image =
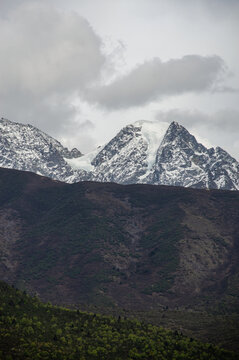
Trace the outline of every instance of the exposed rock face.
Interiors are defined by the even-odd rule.
[[[141,136],[141,127],[130,125],[121,130],[119,134],[108,143],[93,160],[91,164],[95,167],[94,178],[98,181],[108,181],[126,184],[139,182],[139,177],[146,173],[147,165],[147,144]]]
[[[208,149],[196,141],[195,137],[190,134],[186,129],[175,122],[172,122],[165,135],[161,144],[158,149],[153,170],[146,180],[147,183],[156,184],[172,185],[188,187],[203,188],[209,188],[235,190],[239,189],[239,163],[220,147]]]
[[[0,166],[2,167],[34,172],[38,174],[53,178],[61,181],[72,182],[79,180],[80,178],[84,179],[86,175],[85,171],[76,171],[66,162],[64,158],[70,158],[82,155],[76,148],[70,151],[62,146],[59,142],[33,126],[16,123],[2,118],[0,121]]]
[[[232,190],[239,190],[239,163],[225,151],[218,147],[208,149],[197,141],[184,127],[173,121],[167,129],[167,124],[156,124],[144,121],[142,121],[126,127],[119,132],[96,156],[91,163],[93,176],[93,180],[98,181],[110,181],[125,184],[135,183],[158,184],[200,188],[210,188]]]
[[[89,154],[83,155],[76,148],[70,151],[64,147],[56,140],[30,125],[17,124],[3,118],[0,122],[0,166],[4,167],[30,171],[62,181],[70,183],[87,180],[103,182],[115,182],[121,184],[129,184],[138,183],[170,185],[199,188],[209,188],[231,190],[239,190],[239,163],[225,151],[219,147],[208,149],[197,141],[184,127],[175,122],[170,124],[157,122],[139,121],[124,128],[106,145]]]

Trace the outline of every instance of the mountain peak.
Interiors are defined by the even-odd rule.
[[[177,128],[181,126],[180,124],[179,126],[179,123],[175,121],[172,121],[170,124],[171,127]]]
[[[88,180],[104,182],[115,182],[123,184],[132,184],[139,183],[171,185],[202,188],[211,188],[233,190],[239,190],[239,163],[224,150],[218,147],[209,149],[197,142],[196,138],[184,127],[174,120],[171,124],[158,121],[154,122],[145,120],[140,120],[123,128],[113,139],[99,149],[83,156],[79,150],[75,149],[69,150],[62,146],[60,142],[31,125],[16,123],[2,117],[0,123],[0,166],[14,169],[31,171],[60,181],[73,182]]]
[[[78,158],[83,156],[83,155],[77,148],[73,148],[70,152],[67,148],[65,148],[65,152],[63,154],[64,157],[70,159]]]
[[[168,130],[173,132],[178,131],[176,132],[181,131],[186,131],[188,132],[185,127],[184,127],[177,122],[176,121],[172,121],[174,122],[171,122],[168,128]]]
[[[188,132],[188,130],[177,122],[176,121],[172,121],[174,122],[171,122],[165,134],[163,141],[163,143],[170,143],[176,140],[176,139],[181,142],[183,141],[190,142],[194,142],[195,144],[196,140],[195,137]]]
[[[77,149],[70,151],[61,145],[61,143],[32,125],[19,123],[11,121],[2,117],[0,123],[0,166],[3,167],[29,171],[58,180],[65,181],[76,181],[77,177],[79,178],[79,173],[83,174],[83,171],[76,173],[66,161],[63,156],[74,157],[82,155]]]

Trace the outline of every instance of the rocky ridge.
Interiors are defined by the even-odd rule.
[[[89,154],[83,155],[76,148],[70,151],[54,139],[31,125],[18,124],[2,118],[0,122],[0,166],[14,169],[31,171],[41,175],[50,177],[54,179],[70,183],[87,180],[103,182],[115,182],[121,184],[132,184],[137,183],[170,185],[187,187],[232,190],[239,190],[239,163],[224,150],[219,147],[209,149],[200,143],[182,126],[175,122],[170,124],[161,122],[138,121],[125,127],[108,143]]]
[[[7,119],[1,118],[0,123],[0,167],[9,168],[20,170],[29,171],[58,180],[68,182],[74,182],[84,178],[87,173],[83,170],[76,171],[69,165],[65,159],[71,159],[82,155],[77,149],[69,150],[61,145],[61,143],[33,126],[28,124],[27,125],[14,122]]]

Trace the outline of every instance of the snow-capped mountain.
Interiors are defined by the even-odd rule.
[[[161,122],[138,121],[125,127],[107,144],[86,155],[82,155],[76,148],[70,151],[62,146],[59,142],[32,126],[14,123],[2,118],[0,122],[0,166],[30,171],[59,180],[67,182],[74,182],[86,180],[105,182],[115,182],[123,184],[139,183],[173,185],[200,188],[211,188],[233,190],[239,190],[239,163],[225,151],[218,147],[208,149],[197,141],[184,127],[175,122],[170,124]]]
[[[225,151],[219,147],[208,149],[197,141],[184,127],[173,121],[169,127],[157,151],[154,166],[149,176],[145,179],[147,183],[171,185],[200,188],[211,188],[239,190],[239,163]]]
[[[210,188],[234,190],[239,190],[239,163],[225,151],[218,147],[208,149],[197,141],[185,128],[176,122],[169,123],[142,121],[138,121],[133,124],[125,127],[107,144],[99,151],[91,161],[91,171],[93,175],[93,180],[98,181],[106,181],[115,182],[123,184],[136,183],[159,184],[201,188]],[[81,162],[85,161],[82,157]]]
[[[92,161],[94,178],[98,181],[111,181],[124,184],[143,182],[140,180],[147,176],[155,161],[155,158],[158,147],[168,126],[168,123],[155,123],[142,121],[138,121],[132,125],[129,125],[124,128],[105,146],[101,150]]]
[[[7,168],[14,168],[14,169],[31,171],[41,175],[63,181],[72,182],[79,180],[86,175],[86,171],[76,171],[66,162],[65,158],[69,159],[83,155],[76,149],[70,151],[62,146],[59,142],[33,126],[16,123],[3,118],[1,118],[0,123],[0,166]]]

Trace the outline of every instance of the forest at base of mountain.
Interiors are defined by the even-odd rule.
[[[239,355],[230,351],[222,349],[213,345],[200,342],[192,338],[188,338],[177,331],[173,332],[159,327],[134,320],[106,316],[53,306],[49,303],[45,304],[35,297],[34,298],[0,281],[0,359],[5,360],[21,360],[50,359],[63,360],[112,359],[116,360],[137,359],[168,359],[226,360],[234,360],[239,359]]]

